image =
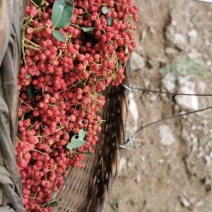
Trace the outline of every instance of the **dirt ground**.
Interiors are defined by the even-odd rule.
[[[120,163],[119,172],[106,207],[106,212],[193,212],[212,212],[212,109],[193,114],[164,121],[146,128],[139,133],[134,140],[134,144],[142,144],[142,148],[129,148],[125,150]],[[198,94],[212,94],[212,4],[199,3],[187,0],[138,0],[134,2],[139,8],[139,20],[137,24],[136,40],[138,45],[135,51],[139,60],[133,55],[130,85],[137,85],[141,88],[160,91],[193,93]],[[163,118],[212,106],[212,97],[186,97],[180,96],[138,91],[129,95],[129,106],[127,126],[127,131],[130,136],[140,127]]]

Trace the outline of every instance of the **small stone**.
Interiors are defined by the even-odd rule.
[[[211,160],[210,156],[206,155],[205,154],[205,159],[208,164],[209,162],[210,164]]]
[[[198,143],[198,139],[199,138],[195,137],[192,139],[193,143],[193,144],[197,144]]]
[[[159,159],[158,163],[160,164],[164,164],[165,161],[163,159]]]
[[[190,138],[194,138],[195,137],[193,133],[191,133],[190,136]]]
[[[141,182],[141,175],[137,175],[136,178],[136,182],[139,183]]]
[[[128,168],[130,168],[134,165],[130,162],[128,162],[127,165]]]
[[[140,159],[142,162],[145,162],[146,160],[145,156],[141,156]]]
[[[206,126],[208,125],[208,121],[207,120],[203,120],[202,123],[205,127]]]
[[[166,55],[167,54],[174,55],[178,54],[178,51],[177,50],[173,48],[167,47],[165,50]]]
[[[174,36],[174,40],[175,44],[184,44],[186,41],[185,37],[181,34],[180,33],[176,33]]]
[[[189,208],[190,204],[186,198],[182,196],[181,197],[181,202],[183,206],[187,208],[188,206]]]
[[[205,45],[207,46],[211,46],[211,42],[207,39],[205,39]]]
[[[196,203],[196,207],[201,207],[204,203],[204,201],[202,200]]]
[[[193,29],[194,30],[191,30],[188,34],[189,37],[197,37],[198,33],[197,31]]]
[[[166,125],[162,125],[161,127],[160,125],[159,132],[160,136],[161,140],[162,141],[160,141],[162,145],[169,146],[173,144],[174,142],[175,144],[175,139],[172,133],[170,128],[168,128],[170,127]]]
[[[192,76],[179,76],[178,81],[178,82],[181,88],[182,87],[186,87],[192,90],[193,91],[195,90],[196,84],[191,77]]]
[[[194,52],[190,52],[189,54],[188,52],[188,57],[191,59],[197,59],[199,56],[199,54]]]
[[[174,107],[175,112],[179,112],[180,110],[180,109],[179,105],[175,104]]]
[[[203,81],[199,81],[198,83],[197,81],[197,87],[198,93],[204,94],[207,88],[207,84],[204,82]]]
[[[202,130],[202,127],[200,126],[197,127],[198,130]]]
[[[170,73],[168,73],[163,79],[162,81],[163,85],[169,92],[173,92],[175,90],[176,86],[176,79],[174,75]]]
[[[119,164],[119,172],[122,172],[126,166],[127,160],[125,158],[121,158]]]
[[[210,67],[212,66],[212,62],[210,60],[209,61],[208,60],[206,64],[209,68]]]
[[[135,52],[133,52],[131,56],[130,61],[131,70],[134,71],[137,69],[140,69],[144,67],[145,65],[145,63],[143,57],[142,57],[138,54]]]
[[[150,86],[150,81],[146,79],[144,79],[144,84],[145,88],[148,88],[149,84]]]
[[[174,26],[178,25],[176,24],[178,23],[174,20],[172,20],[171,24]]]
[[[192,204],[195,204],[196,202],[196,198],[194,196],[189,198],[189,202]]]
[[[197,128],[194,124],[192,127],[192,130],[194,130],[194,132]]]
[[[153,102],[157,100],[157,95],[151,95],[150,97],[150,101],[152,101]]]
[[[179,96],[175,97],[177,103],[182,109],[192,111],[198,110],[199,105],[197,96]],[[179,93],[188,94],[194,94],[194,92],[190,89],[186,87],[182,87],[179,91]]]
[[[139,115],[138,108],[136,102],[134,98],[134,94],[132,93],[130,93],[128,97],[129,97],[129,103],[128,107],[131,114],[133,118],[134,122],[134,130],[137,130],[138,126]]]

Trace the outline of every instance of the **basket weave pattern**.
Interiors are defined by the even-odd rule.
[[[110,188],[116,176],[120,152],[119,146],[122,142],[124,138],[124,125],[126,114],[126,106],[125,91],[121,85],[117,87],[107,87],[104,93],[106,102],[103,108],[102,107],[101,118],[106,121],[102,125],[102,130],[99,136],[99,140],[96,147],[95,156],[86,155],[84,161],[85,169],[71,168],[65,183],[62,189],[54,195],[58,202],[58,206],[54,208],[54,211],[67,212],[79,212],[83,211],[88,212],[95,212],[103,210],[105,201]]]

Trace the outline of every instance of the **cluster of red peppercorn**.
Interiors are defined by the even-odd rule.
[[[100,92],[107,86],[115,86],[121,83],[124,78],[124,66],[135,46],[133,39],[133,31],[136,27],[130,24],[132,19],[137,20],[136,12],[137,8],[131,5],[131,0],[73,0],[74,12],[69,25],[59,29],[66,42],[59,42],[52,34],[52,23],[51,19],[53,0],[46,0],[37,8],[31,0],[26,8],[23,29],[22,51],[23,55],[23,61],[18,78],[19,93],[18,130],[16,154],[17,158],[17,164],[21,173],[22,181],[23,205],[29,211],[51,211],[52,207],[48,203],[51,198],[51,193],[61,188],[63,184],[63,178],[69,166],[84,167],[82,160],[84,156],[83,152],[94,152],[94,146],[98,140],[97,132],[101,131],[101,120],[98,114],[105,101]],[[85,144],[77,149],[74,154],[67,154],[67,145],[73,135],[79,133],[80,129],[86,130]],[[102,10],[103,6],[106,10]]]

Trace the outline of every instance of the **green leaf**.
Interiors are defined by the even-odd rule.
[[[49,201],[47,205],[52,207],[56,207],[57,206],[57,202],[54,198],[53,200]]]
[[[81,129],[78,134],[79,135],[74,135],[71,139],[71,140],[67,145],[66,147],[70,150],[72,150],[82,146],[86,143],[84,140],[85,134],[86,136],[86,131],[85,131],[82,129]]]
[[[79,154],[90,155],[94,156],[94,154],[90,152],[77,152],[77,154]]]
[[[110,17],[106,19],[108,27],[109,26],[113,25],[112,24],[112,18]]]
[[[53,35],[58,41],[63,42],[65,42],[65,40],[61,32],[60,32],[56,30],[53,31]]]
[[[27,72],[25,76],[27,78],[25,79],[30,79],[31,77]]]
[[[82,27],[81,29],[85,32],[91,32],[96,28],[94,27]]]
[[[69,24],[74,11],[74,7],[72,1],[60,0],[56,0],[53,5],[52,11],[52,15],[51,20],[52,20],[53,28],[62,28]]]
[[[33,4],[37,7],[39,7],[41,5],[42,1],[43,0],[32,0]]]
[[[44,207],[48,206],[55,207],[57,206],[57,200],[53,199],[51,200],[47,203],[45,203],[41,206]]]
[[[125,46],[125,54],[129,54],[129,50],[127,46]]]
[[[119,60],[117,60],[116,67],[117,70],[119,68],[121,64]]]
[[[103,14],[107,14],[110,10],[110,8],[109,7],[103,6],[101,10],[101,11]]]

